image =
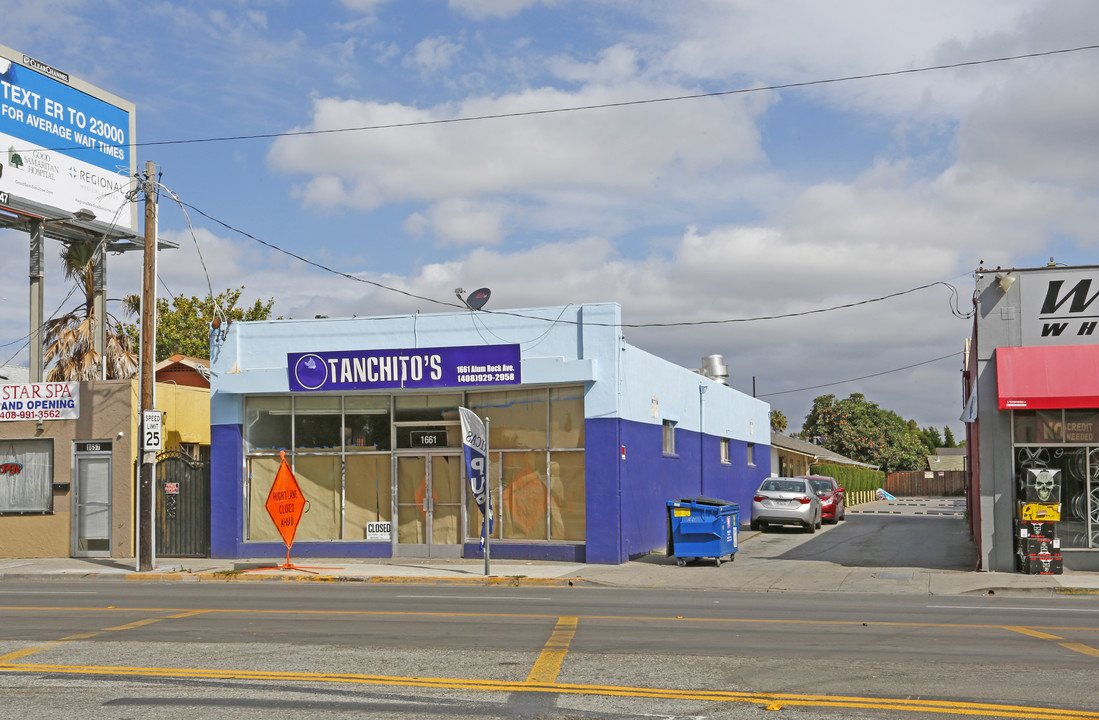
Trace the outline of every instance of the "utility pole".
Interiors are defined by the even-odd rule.
[[[155,173],[156,168],[153,162],[147,160],[144,174],[143,187],[145,199],[144,244],[140,361],[141,373],[140,404],[143,420],[146,410],[154,410],[155,318],[156,314],[155,295],[156,270],[155,257],[157,250],[157,215]],[[155,452],[144,452],[144,427],[142,427],[140,442],[141,457],[138,502],[138,570],[144,572],[154,568],[153,543],[154,488]]]

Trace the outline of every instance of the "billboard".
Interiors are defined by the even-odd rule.
[[[0,45],[0,204],[13,209],[38,214],[57,210],[60,217],[84,209],[93,211],[99,221],[137,232],[137,208],[124,197],[132,187],[137,160],[134,156],[135,106],[31,57]]]
[[[1099,303],[1095,302],[1099,295],[1099,269],[1090,268],[1070,268],[1019,274],[1022,323],[1021,332],[1021,344],[1025,346],[1050,345],[1091,345],[1099,342]]]

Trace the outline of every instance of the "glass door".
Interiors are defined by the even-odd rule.
[[[452,454],[396,455],[397,509],[397,537],[393,555],[407,557],[461,557],[462,456]]]
[[[110,557],[110,502],[112,457],[108,455],[75,456],[75,482],[73,488],[73,500],[72,557]]]

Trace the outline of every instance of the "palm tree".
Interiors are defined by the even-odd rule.
[[[94,380],[100,377],[101,356],[94,350],[94,338],[99,318],[95,316],[94,297],[94,262],[97,243],[89,242],[66,244],[60,255],[64,264],[66,277],[74,281],[77,292],[83,292],[83,303],[62,316],[48,321],[45,328],[43,361],[49,368],[45,378],[51,382]],[[108,379],[127,379],[136,376],[139,365],[139,359],[129,339],[116,319],[108,315],[106,319],[106,344],[104,351]]]

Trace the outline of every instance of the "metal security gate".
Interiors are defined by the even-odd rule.
[[[156,499],[156,555],[163,557],[208,557],[210,552],[210,463],[196,461],[184,452],[170,451],[157,455]]]

